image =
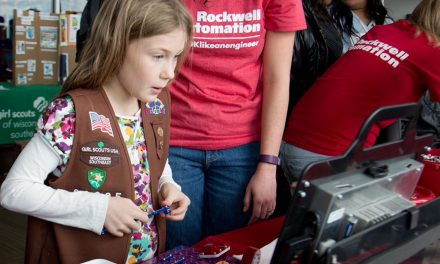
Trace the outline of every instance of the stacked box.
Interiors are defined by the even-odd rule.
[[[58,84],[59,68],[58,40],[59,32],[59,15],[40,12],[35,12],[31,10],[22,11],[18,10],[14,10],[14,25],[13,50],[13,84],[17,86],[19,85],[42,84]]]
[[[76,65],[75,61],[76,49],[76,33],[79,29],[80,24],[81,14],[73,13],[69,13],[60,15],[60,49],[60,84],[62,84],[69,74],[73,69]]]

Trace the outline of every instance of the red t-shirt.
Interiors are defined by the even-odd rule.
[[[183,0],[193,15],[195,33],[191,51],[188,55],[188,61],[181,70],[179,75],[170,88],[172,101],[171,145],[206,150],[222,149],[237,146],[255,141],[260,139],[260,129],[262,90],[261,80],[262,66],[262,55],[265,39],[266,30],[286,32],[304,29],[306,25],[300,0],[255,0],[251,1],[189,0]]]
[[[427,37],[423,34],[419,37],[415,37],[415,28],[406,21],[402,21],[390,25],[376,26],[371,30],[347,53],[338,60],[312,87],[299,102],[293,111],[283,139],[290,144],[316,153],[333,156],[338,156],[343,154],[353,142],[366,119],[376,110],[382,107],[407,103],[417,102],[428,88],[434,102],[440,100],[440,48],[434,48],[428,41]],[[372,146],[375,141],[380,128],[390,123],[384,122],[374,126],[368,137],[365,146]]]

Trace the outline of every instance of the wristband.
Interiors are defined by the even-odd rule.
[[[260,154],[259,159],[260,163],[261,162],[267,163],[275,165],[280,165],[281,161],[279,157],[277,156],[272,155],[268,155]]]

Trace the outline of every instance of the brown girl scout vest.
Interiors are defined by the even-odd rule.
[[[134,200],[134,188],[132,168],[128,153],[113,110],[107,97],[102,89],[96,90],[77,89],[69,92],[74,102],[76,112],[75,135],[70,158],[65,171],[60,178],[51,175],[45,183],[56,189],[63,189],[69,191],[82,190],[120,196]],[[57,224],[33,217],[29,217],[28,224],[25,263],[79,263],[94,259],[102,258],[117,263],[125,263],[128,253],[131,235],[124,235],[121,239],[110,234],[98,235],[90,231]],[[169,142],[170,108],[170,99],[168,90],[164,89],[158,97],[160,101],[153,102],[157,108],[148,108],[142,103],[142,115],[144,134],[146,139],[150,171],[153,206],[155,210],[159,209],[158,196],[158,181],[163,171],[168,156]],[[161,217],[154,217],[159,231],[159,253],[165,250],[165,220]]]

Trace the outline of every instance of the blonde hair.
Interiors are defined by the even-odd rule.
[[[412,13],[410,19],[412,24],[416,26],[419,32],[417,34],[424,32],[428,37],[437,47],[440,43],[440,0],[424,0],[418,4]]]
[[[121,66],[126,54],[127,47],[132,40],[169,33],[178,28],[183,29],[187,35],[187,41],[184,52],[186,54],[190,47],[190,42],[193,32],[193,26],[192,17],[180,0],[104,0],[93,24],[90,37],[87,41],[76,68],[69,75],[59,95],[63,95],[70,90],[78,88],[93,89],[100,88],[106,81],[119,72]],[[178,65],[181,65],[185,56],[181,56]]]

